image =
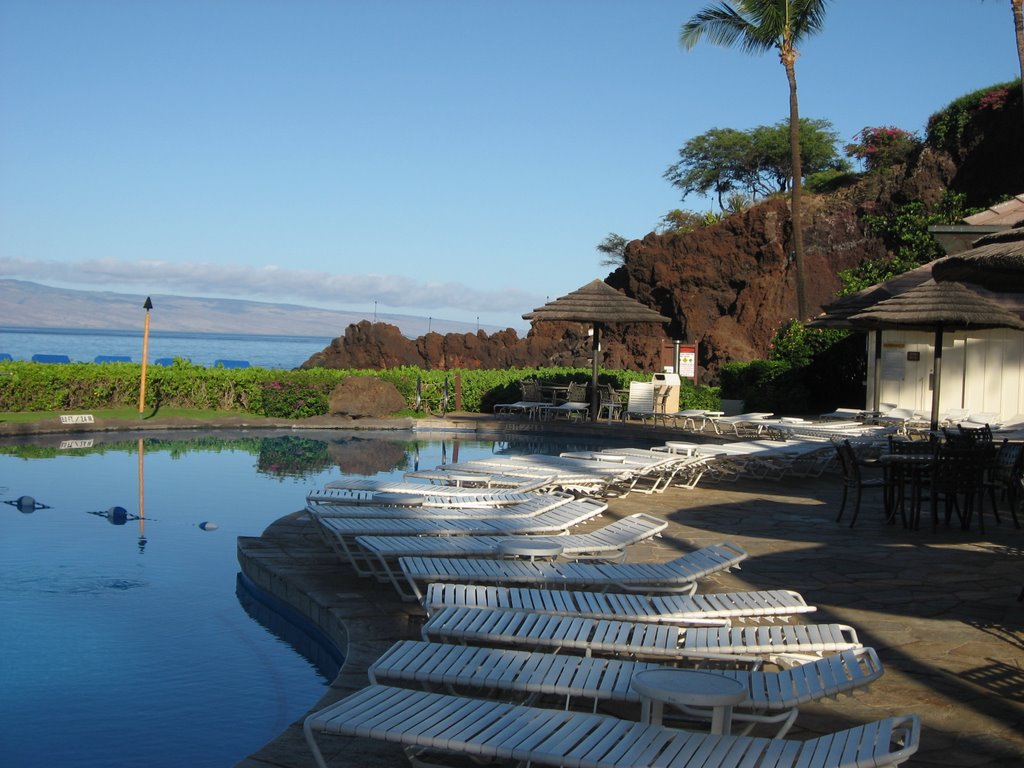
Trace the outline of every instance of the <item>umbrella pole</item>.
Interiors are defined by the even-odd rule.
[[[600,351],[600,340],[601,324],[597,322],[593,323],[592,346],[592,378],[591,385],[590,406],[591,422],[597,422],[600,399],[598,388],[598,372],[599,366],[598,359],[598,355]]]
[[[938,430],[938,421],[940,397],[940,388],[942,356],[943,330],[941,326],[936,329],[935,336],[935,341],[933,371],[933,381],[930,428],[933,432]]]
[[[875,331],[874,338],[874,359],[873,382],[873,399],[872,410],[877,414],[880,410],[880,402],[882,350],[882,332],[880,329]]]

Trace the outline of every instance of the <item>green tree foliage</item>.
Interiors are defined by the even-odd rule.
[[[610,233],[598,244],[595,249],[604,255],[599,264],[603,266],[619,267],[625,263],[625,250],[629,240],[622,236],[616,233]]]
[[[770,345],[769,360],[785,362],[792,367],[808,366],[814,357],[845,338],[850,333],[844,330],[807,328],[804,324],[792,319],[777,331]]]
[[[736,46],[748,53],[762,53],[775,49],[785,70],[789,89],[789,133],[792,162],[791,211],[794,224],[793,238],[798,317],[807,318],[803,249],[801,187],[803,177],[800,134],[800,125],[795,68],[799,44],[822,29],[828,0],[723,0],[718,4],[703,8],[682,26],[680,42],[689,51],[705,36],[712,44],[728,47]]]
[[[883,215],[866,215],[863,220],[871,232],[883,238],[892,255],[888,258],[862,261],[857,267],[838,273],[842,286],[840,296],[854,293],[913,269],[943,255],[943,251],[927,228],[933,225],[957,223],[974,211],[965,207],[966,195],[947,191],[940,202],[930,211],[923,202],[917,201],[904,204]]]
[[[759,126],[746,131],[716,128],[689,140],[679,151],[680,160],[665,171],[664,178],[679,189],[684,197],[689,194],[714,195],[722,212],[729,209],[728,199],[738,193],[752,199],[788,191],[792,176],[792,154],[788,136],[788,122],[781,121],[771,126]],[[804,172],[814,173],[826,170],[845,170],[846,164],[836,150],[838,136],[829,121],[806,118],[799,120]]]

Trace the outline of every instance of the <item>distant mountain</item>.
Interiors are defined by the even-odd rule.
[[[374,318],[371,314],[321,309],[294,305],[241,300],[160,295],[150,295],[153,305],[151,316],[152,328],[162,331],[206,333],[338,337],[351,324]],[[90,291],[55,288],[25,281],[0,279],[0,326],[110,330],[136,330],[143,321],[145,296],[101,291]],[[471,333],[477,331],[477,324],[406,315],[377,313],[376,320],[398,326],[404,336],[419,337],[430,330],[440,333]],[[488,333],[501,329],[491,326],[479,326]]]

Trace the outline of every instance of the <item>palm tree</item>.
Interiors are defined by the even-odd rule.
[[[799,118],[795,64],[798,53],[795,45],[822,29],[827,0],[725,0],[701,10],[682,26],[680,43],[689,51],[704,35],[713,44],[729,47],[737,45],[747,53],[760,53],[776,48],[788,79],[790,116],[789,121],[792,164],[791,208],[793,225],[793,245],[796,276],[797,307],[800,320],[808,318],[804,279],[804,253],[801,220],[801,179],[802,173],[799,134]]]
[[[1022,79],[1022,90],[1024,90],[1024,0],[1010,0],[1015,30],[1018,56]]]

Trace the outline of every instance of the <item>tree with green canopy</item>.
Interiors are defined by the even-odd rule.
[[[715,128],[688,141],[679,151],[680,160],[665,171],[664,178],[680,189],[684,197],[690,193],[715,194],[721,210],[725,211],[730,194],[740,190],[750,200],[788,191],[792,175],[792,159],[787,120],[769,126],[759,126],[747,131]],[[800,118],[800,139],[803,170],[809,174],[827,170],[848,170],[848,164],[837,152],[838,134],[828,120]]]
[[[799,117],[795,63],[798,55],[797,44],[822,29],[828,0],[724,0],[701,10],[683,25],[679,40],[687,50],[692,49],[704,36],[713,44],[729,47],[737,45],[747,53],[761,53],[775,48],[785,70],[789,86],[789,120],[792,169],[791,199],[798,319],[806,319],[808,315],[804,281],[804,250],[801,222],[801,181],[802,171],[800,149]]]

